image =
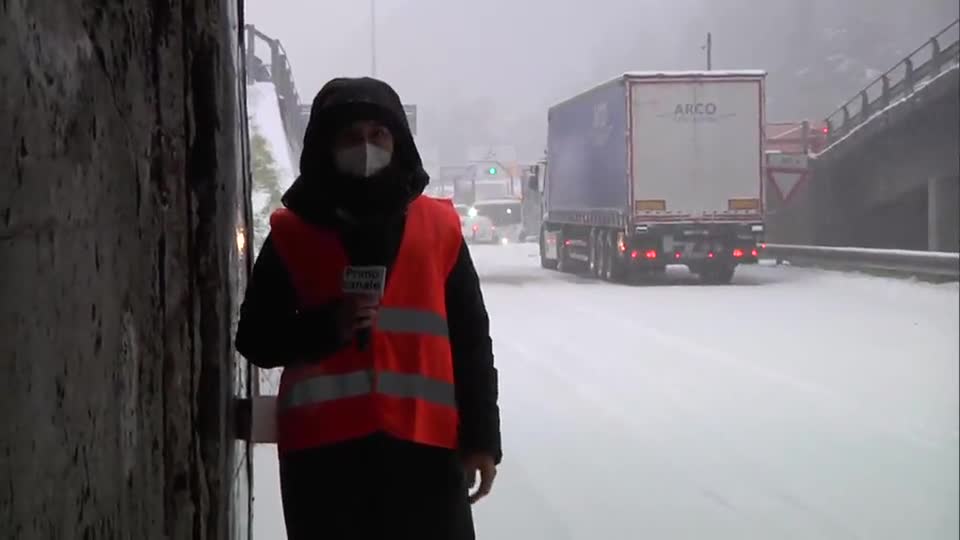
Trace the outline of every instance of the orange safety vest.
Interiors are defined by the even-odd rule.
[[[318,447],[382,432],[413,442],[452,449],[456,447],[459,421],[455,398],[452,356],[447,333],[445,294],[446,279],[457,260],[462,241],[459,218],[451,202],[420,196],[410,204],[397,258],[389,274],[378,314],[367,348],[362,351],[352,344],[317,363],[307,362],[283,369],[277,403],[277,438],[279,453]],[[343,276],[349,260],[335,232],[309,224],[283,207],[271,215],[271,238],[291,277],[301,309],[325,304],[343,296]]]

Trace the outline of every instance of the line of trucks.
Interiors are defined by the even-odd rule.
[[[819,127],[801,123],[766,124],[764,70],[628,72],[549,108],[546,158],[523,167],[515,177],[497,162],[477,162],[459,171],[453,192],[468,228],[471,214],[475,220],[465,234],[477,240],[477,220],[488,215],[498,218],[494,226],[510,226],[497,233],[506,241],[537,240],[541,267],[568,272],[586,273],[607,281],[629,281],[663,272],[668,265],[685,265],[705,283],[729,284],[738,265],[757,263],[762,251],[765,229],[767,160],[774,154],[808,154],[826,139]]]

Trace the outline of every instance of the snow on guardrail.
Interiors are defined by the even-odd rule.
[[[296,170],[293,153],[283,123],[280,105],[275,85],[269,82],[260,82],[248,85],[247,94],[247,102],[252,131],[262,136],[266,139],[269,151],[278,168],[281,187],[285,189],[291,185],[296,174]]]
[[[880,271],[911,276],[934,276],[956,280],[960,280],[960,253],[841,247],[777,244],[767,244],[764,252],[765,256],[803,265],[840,267],[845,269],[869,271]]]

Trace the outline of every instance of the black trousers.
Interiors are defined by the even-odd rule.
[[[280,459],[280,477],[285,521],[289,540],[391,539],[403,540],[475,540],[475,533],[463,470],[458,458],[453,451],[400,441],[382,434],[363,439],[290,454]]]

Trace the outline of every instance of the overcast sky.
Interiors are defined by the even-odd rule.
[[[704,44],[706,31],[713,31],[715,68],[768,69],[771,73],[770,107],[778,114],[820,114],[821,103],[809,108],[783,106],[800,99],[777,85],[776,76],[783,80],[784,62],[797,58],[796,47],[810,48],[810,43],[796,43],[796,39],[822,40],[826,32],[854,29],[867,17],[873,28],[881,22],[884,35],[875,38],[888,46],[873,64],[867,59],[857,66],[865,78],[900,59],[889,57],[912,48],[957,16],[957,0],[377,0],[377,75],[393,84],[405,102],[418,104],[423,145],[462,144],[471,140],[491,139],[490,144],[518,144],[526,154],[543,145],[547,107],[623,71],[649,69],[703,69],[705,62]],[[299,90],[306,102],[330,78],[341,75],[368,75],[371,69],[370,0],[246,0],[246,22],[281,40],[290,57]],[[867,58],[876,47],[866,43],[860,56]],[[859,88],[837,88],[836,97],[854,92]],[[830,93],[828,104],[838,100]]]

